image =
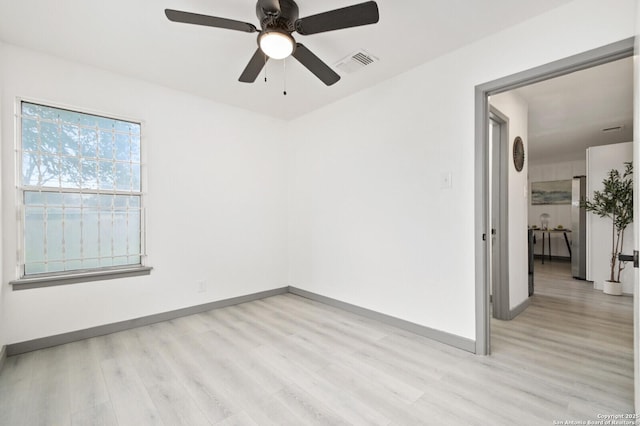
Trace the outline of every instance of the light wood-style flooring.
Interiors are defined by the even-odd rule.
[[[543,269],[537,264],[536,293],[529,308],[512,322],[492,321],[493,356],[477,356],[344,311],[288,294],[8,358],[0,377],[0,425],[210,425],[422,425],[552,425],[554,420],[595,420],[601,415],[633,412],[632,298],[607,296],[593,290],[589,284],[561,277],[555,263]]]

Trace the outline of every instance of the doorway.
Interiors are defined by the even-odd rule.
[[[476,125],[476,211],[480,213],[476,217],[476,275],[476,354],[490,355],[490,343],[491,290],[494,280],[494,263],[492,230],[496,229],[492,212],[495,208],[492,204],[492,190],[495,179],[493,167],[495,155],[492,155],[490,131],[494,127],[490,123],[491,113],[488,100],[489,96],[504,92],[538,82],[628,57],[633,55],[634,40],[631,38],[539,67],[481,85],[476,87]],[[502,225],[503,220],[497,224],[498,228]]]
[[[493,318],[504,320],[510,319],[509,281],[508,220],[508,175],[506,167],[508,163],[507,150],[509,135],[508,129],[509,119],[496,108],[490,106],[489,119],[489,147],[490,152],[489,159],[491,171],[489,189],[489,200],[491,200],[491,227],[490,236],[491,248],[488,253],[491,259],[491,284],[490,288],[491,310]]]

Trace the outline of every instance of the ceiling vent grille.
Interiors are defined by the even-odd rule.
[[[353,73],[380,60],[363,49],[357,51],[352,53],[335,64],[335,67],[343,72],[348,73]]]

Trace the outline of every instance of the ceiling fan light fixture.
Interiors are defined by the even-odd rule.
[[[269,58],[278,60],[286,58],[292,54],[295,46],[295,42],[292,36],[286,32],[276,31],[269,31],[267,32],[263,32],[259,37],[259,46],[263,53],[266,54]]]

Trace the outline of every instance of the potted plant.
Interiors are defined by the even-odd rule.
[[[633,182],[632,178],[633,170],[632,163],[628,161],[625,165],[625,172],[621,175],[617,169],[610,170],[607,177],[603,181],[604,189],[600,191],[594,191],[593,200],[585,200],[583,204],[586,210],[594,213],[601,217],[609,217],[612,221],[610,271],[609,279],[604,284],[604,293],[618,295],[622,294],[622,284],[620,280],[621,273],[625,266],[625,262],[619,260],[618,256],[623,248],[625,228],[633,222]]]

